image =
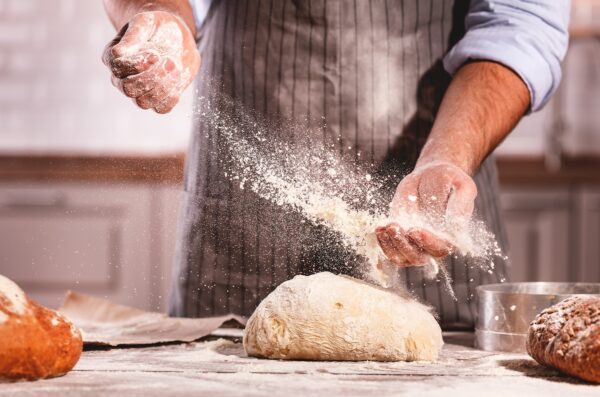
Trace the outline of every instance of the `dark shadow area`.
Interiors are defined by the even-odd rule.
[[[475,338],[473,332],[444,332],[443,337],[444,343],[449,344],[456,345],[469,348],[475,348]]]
[[[116,349],[135,349],[150,348],[183,344],[190,342],[174,341],[170,341],[168,342],[162,342],[150,344],[126,344],[114,346],[102,344],[84,344],[83,351],[104,351]]]
[[[547,367],[541,365],[532,359],[507,359],[505,360],[498,360],[498,364],[509,370],[521,373],[528,377],[539,378],[550,381],[560,383],[589,385],[590,383],[584,381],[562,373],[557,370]]]
[[[210,334],[190,342],[182,341],[171,341],[148,344],[125,344],[114,346],[99,344],[84,344],[83,351],[104,351],[116,349],[135,349],[152,348],[165,346],[182,345],[198,342],[203,342],[212,341],[220,339],[225,339],[237,343],[242,343],[242,337],[231,335],[214,335]]]
[[[240,358],[249,358],[245,351],[241,339],[236,340],[232,338],[224,338],[234,343],[218,344],[211,348],[214,351],[225,356],[236,356]]]

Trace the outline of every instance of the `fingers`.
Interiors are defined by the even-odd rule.
[[[153,13],[141,13],[133,16],[125,32],[119,42],[111,48],[111,54],[113,58],[119,58],[137,53],[142,47],[153,35],[156,27],[155,18]]]
[[[148,109],[156,107],[174,95],[179,95],[178,83],[179,73],[175,71],[164,77],[162,82],[158,84],[152,89],[136,98],[136,104],[143,109]]]
[[[393,238],[389,234],[386,227],[381,227],[376,230],[377,239],[381,248],[385,255],[390,261],[399,266],[405,266],[406,262],[405,257],[400,253],[402,252],[397,251],[393,243]]]
[[[409,241],[404,231],[399,225],[393,223],[383,227],[377,228],[376,233],[378,241],[384,253],[390,261],[400,266],[423,265],[426,263],[426,257],[425,253]]]
[[[381,248],[389,260],[401,266],[425,264],[431,258],[440,259],[450,254],[454,248],[450,242],[437,236],[428,230],[452,232],[467,227],[473,212],[477,189],[471,177],[458,167],[449,163],[437,163],[422,167],[405,177],[400,183],[390,206],[391,219],[400,220],[403,225],[410,225],[412,228],[405,232],[397,223],[375,230]]]
[[[102,60],[112,71],[111,82],[127,96],[134,99],[137,105],[144,109],[153,109],[159,113],[167,113],[178,103],[181,92],[190,84],[199,67],[200,57],[193,37],[183,21],[171,13],[157,11],[155,12],[144,12],[133,16],[131,20],[104,49]]]
[[[390,261],[401,267],[425,265],[430,257],[437,259],[441,259],[448,255],[452,252],[452,246],[446,241],[425,230],[415,228],[406,232],[398,225],[393,223],[386,226],[377,228],[376,235],[383,252]]]
[[[112,54],[112,47],[116,44],[117,44],[120,39],[120,35],[118,35],[108,43],[105,47],[102,54],[102,61],[104,65],[112,69],[111,66],[111,60],[113,59]]]
[[[143,109],[148,109],[152,108],[158,113],[168,113],[178,103],[180,95],[182,91],[181,72],[179,68],[175,67],[172,60],[167,59],[144,72],[121,79],[113,75],[111,78],[112,84],[127,96],[133,99],[138,106]]]
[[[141,73],[151,68],[151,66],[158,62],[160,58],[156,51],[146,48],[147,43],[154,33],[157,25],[153,13],[141,13],[134,16],[128,24],[124,26],[114,39],[105,47],[102,58],[104,64],[110,68],[114,76],[121,79],[130,76]]]
[[[432,233],[420,228],[413,228],[406,233],[409,240],[420,249],[435,258],[442,258],[448,255],[452,252],[452,247],[449,242],[436,236]]]
[[[194,74],[190,73],[188,69],[184,69],[183,72],[179,72],[180,75],[176,84],[173,84],[173,87],[169,94],[157,105],[152,107],[157,113],[162,114],[170,112],[177,104],[179,102],[180,96],[183,91],[193,80]],[[199,64],[199,58],[198,61]]]
[[[143,51],[144,44],[150,39],[156,28],[155,17],[150,13],[136,14],[129,23],[122,28],[116,36],[104,49],[102,59],[103,63],[108,66],[116,77],[121,78],[136,74],[148,69],[148,67],[158,61],[158,57],[154,51]]]
[[[177,93],[172,93],[159,104],[158,105],[153,107],[153,108],[156,112],[160,114],[164,114],[169,112],[176,106],[179,101],[180,96],[179,91],[177,88]]]
[[[145,51],[129,56],[109,60],[109,66],[114,76],[120,79],[139,74],[149,70],[153,66],[159,62],[160,58],[157,54],[151,51]]]
[[[110,67],[110,61],[112,58],[112,49],[121,39],[123,35],[126,31],[128,27],[128,23],[126,25],[122,27],[120,31],[117,34],[105,47],[102,54],[102,61],[106,66]]]
[[[177,81],[179,73],[171,66],[173,62],[168,59],[157,64],[145,72],[128,77],[119,81],[117,87],[127,96],[131,98],[136,98],[157,88]]]
[[[158,64],[154,65],[150,70],[122,79],[112,76],[111,80],[114,85],[127,96],[133,99],[140,108],[145,109],[153,108],[160,113],[166,113],[172,109],[178,102],[181,91],[181,74],[179,68],[175,67],[172,60],[168,59]]]

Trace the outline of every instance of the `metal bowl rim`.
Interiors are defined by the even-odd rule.
[[[517,294],[521,295],[540,296],[562,295],[569,296],[579,295],[590,296],[600,296],[600,283],[576,282],[527,282],[501,283],[481,285],[476,287],[476,291],[480,293],[502,295],[513,295]],[[563,291],[563,289],[572,288],[577,288],[577,287],[594,289],[598,292],[571,292]],[[535,286],[540,287],[550,287],[548,291],[538,292],[540,291],[526,291],[527,287],[532,287],[533,290]],[[551,291],[553,288],[554,292]]]

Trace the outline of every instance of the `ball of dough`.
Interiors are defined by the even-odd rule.
[[[443,344],[441,330],[437,322],[425,306],[413,300],[407,299],[389,291],[350,277],[324,272],[308,276],[297,276],[283,283],[263,300],[249,319],[244,334],[244,349],[249,356],[279,359],[332,360],[414,361],[421,360],[432,361],[436,359]]]

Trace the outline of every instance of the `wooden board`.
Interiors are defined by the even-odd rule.
[[[240,342],[222,339],[186,344],[176,344],[155,347],[85,351],[75,370],[63,377],[35,382],[0,384],[0,396],[108,396],[113,397],[122,395],[150,397],[157,396],[254,396],[269,394],[286,397],[319,395],[340,396],[378,396],[393,395],[461,397],[473,395],[480,396],[542,395],[547,396],[600,396],[600,386],[589,385],[540,366],[525,355],[483,352],[472,348],[472,334],[454,334],[445,334],[446,345],[437,363],[325,362],[287,361],[264,360],[246,357]]]

